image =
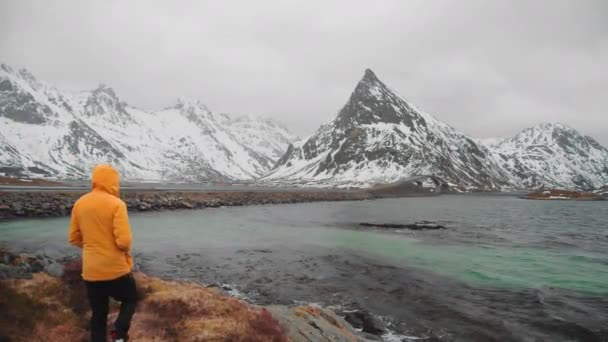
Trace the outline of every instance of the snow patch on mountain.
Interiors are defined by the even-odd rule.
[[[471,138],[418,109],[381,82],[372,71],[368,69],[337,117],[324,125],[308,139],[290,147],[271,174],[265,177],[263,181],[292,182],[333,186],[368,186],[379,183],[387,183],[417,175],[433,175],[441,177],[454,184],[492,188],[505,185],[506,175],[496,163],[487,149],[479,145]]]
[[[546,187],[589,190],[600,188],[608,184],[608,150],[594,139],[584,135],[569,126],[559,123],[543,123],[531,128],[526,129],[511,138],[505,139],[493,145],[488,145],[498,163],[509,173],[511,182],[521,187],[530,188]]]
[[[99,163],[110,163],[119,169],[125,179],[137,180],[204,181],[230,181],[256,178],[267,172],[295,138],[288,130],[271,120],[246,117],[233,118],[228,115],[214,113],[198,100],[181,98],[171,107],[158,111],[146,111],[132,107],[120,100],[112,88],[102,85],[93,90],[76,93],[63,92],[38,80],[26,70],[17,71],[2,63],[0,70],[0,171],[5,174],[67,178],[87,178],[93,166]]]
[[[25,69],[17,70],[0,63],[0,174],[33,177],[88,178],[92,167],[99,163],[110,163],[119,169],[125,179],[198,182],[258,179],[265,183],[317,186],[362,187],[391,182],[418,175],[433,175],[459,186],[489,189],[528,188],[606,189],[608,182],[608,150],[593,139],[563,124],[543,124],[524,130],[512,138],[474,139],[420,110],[387,86],[370,70],[366,72],[337,116],[323,125],[309,137],[300,141],[284,127],[269,119],[250,116],[233,116],[212,111],[197,99],[180,98],[173,105],[158,111],[141,110],[123,102],[111,87],[102,84],[94,90],[75,93],[63,91],[38,80]]]

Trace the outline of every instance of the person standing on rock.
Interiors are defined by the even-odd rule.
[[[113,341],[127,341],[130,324],[135,311],[137,299],[136,286],[132,273],[133,261],[130,253],[132,241],[132,235],[129,223],[126,204],[119,198],[119,187],[120,177],[118,172],[109,165],[104,164],[94,167],[92,178],[92,191],[82,196],[73,206],[69,231],[69,243],[82,249],[82,257],[83,261],[82,276],[85,282],[92,314],[90,327],[92,342],[106,342],[107,320],[110,297],[121,302],[120,312],[114,324],[112,335]]]

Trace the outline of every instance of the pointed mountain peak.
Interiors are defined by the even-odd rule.
[[[371,69],[367,68],[364,73],[363,79],[361,80],[365,81],[380,82],[380,81],[376,75]]]
[[[179,97],[173,107],[183,113],[186,113],[189,117],[193,116],[204,115],[209,115],[212,113],[207,106],[203,103],[200,100],[186,97]]]
[[[593,138],[585,135],[574,128],[562,123],[552,122],[541,123],[529,128],[525,129],[513,137],[502,142],[508,145],[511,144],[527,146],[532,145],[543,145],[551,147],[559,147],[573,153],[579,153],[578,149],[582,146],[586,146],[601,150],[606,149]]]
[[[100,83],[92,92],[93,95],[98,96],[104,94],[117,101],[118,101],[118,98],[113,88],[109,87],[106,85],[102,83]]]
[[[371,96],[376,98],[380,98],[382,94],[386,95],[392,92],[376,75],[372,70],[368,68],[365,71],[362,79],[358,83],[354,91],[353,95],[360,97],[366,97]]]
[[[18,69],[13,68],[9,65],[5,63],[0,63],[0,71],[3,71],[9,75],[9,78],[16,78],[22,80],[35,90],[37,90],[42,87],[42,83],[37,80],[34,75],[24,68]]]
[[[541,123],[532,128],[534,128],[534,129],[550,131],[561,130],[573,130],[571,127],[565,124],[557,122],[544,122],[546,123]]]
[[[540,135],[553,134],[554,132],[567,131],[574,131],[572,128],[564,124],[552,122],[543,122],[545,123],[540,123],[528,128],[526,128],[519,132],[516,136],[536,136]]]
[[[36,80],[32,73],[30,71],[24,68],[21,68],[18,72],[21,77],[30,81],[34,81]]]
[[[131,120],[130,116],[126,111],[127,104],[119,99],[114,90],[114,89],[102,83],[98,85],[98,87],[91,91],[88,96],[84,105],[85,115],[90,116],[99,116],[109,114],[113,116],[117,115],[113,118],[118,121],[125,122]]]
[[[3,70],[8,73],[13,73],[13,70],[8,64],[4,63],[0,63],[0,69]]]
[[[205,104],[203,104],[200,100],[182,96],[178,98],[177,99],[174,108],[179,108],[177,109],[196,107],[206,109],[204,110],[209,111]]]
[[[377,76],[370,68],[366,69],[362,78],[358,83],[355,89],[355,92],[358,93],[362,92],[365,93],[370,91],[375,92],[374,89],[384,89],[389,90],[386,86]]]
[[[377,123],[390,123],[395,124],[402,123],[408,126],[412,127],[420,125],[425,125],[424,118],[411,106],[401,97],[384,84],[371,69],[366,69],[363,78],[359,81],[345,106],[342,109],[335,120],[335,122],[340,128],[345,129],[352,128],[361,125]]]
[[[543,139],[548,142],[551,138],[556,139],[561,136],[567,136],[571,138],[584,136],[575,129],[565,124],[556,122],[544,122],[546,123],[541,123],[529,128],[525,129],[518,134],[515,138],[518,139],[518,137],[524,138],[527,137],[532,138],[536,140]]]

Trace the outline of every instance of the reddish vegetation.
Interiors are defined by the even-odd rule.
[[[254,307],[240,300],[222,294],[195,284],[166,281],[140,274],[135,274],[141,299],[129,333],[133,341],[262,341],[283,342],[288,340],[279,324],[267,310]],[[71,263],[66,266],[64,275],[60,280],[41,273],[35,274],[32,280],[0,280],[0,331],[11,341],[79,341],[86,340],[88,336],[87,326],[90,315],[86,299],[86,292],[80,277],[80,263]],[[117,306],[113,305],[109,320],[113,320],[116,315]]]
[[[0,176],[0,185],[11,185],[34,186],[59,186],[64,184],[58,182],[41,179],[34,179],[18,178],[12,177]]]
[[[33,275],[33,279],[23,280],[10,280],[0,281],[0,313],[0,330],[9,341],[84,341],[87,335],[86,322],[83,317],[70,308],[71,301],[68,297],[70,293],[60,280],[41,273]]]
[[[587,192],[572,191],[564,190],[553,189],[551,190],[545,190],[532,193],[528,194],[525,198],[527,199],[542,200],[601,200],[604,198],[598,194]]]

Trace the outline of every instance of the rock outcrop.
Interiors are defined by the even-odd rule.
[[[446,227],[442,225],[433,222],[427,221],[420,221],[415,223],[407,224],[383,223],[369,223],[365,222],[358,225],[364,227],[380,228],[393,229],[397,229],[420,230],[432,230],[445,229]]]
[[[135,273],[138,289],[139,303],[131,326],[130,337],[133,341],[218,341],[305,342],[311,341],[362,342],[368,341],[359,332],[332,311],[314,306],[285,307],[281,306],[259,307],[225,294],[221,288],[208,288],[198,284],[163,280],[140,273]],[[13,254],[3,251],[0,260],[0,264],[11,268],[20,264],[16,259],[28,264],[29,276],[0,280],[0,341],[79,341],[88,339],[88,320],[90,316],[84,285],[80,277],[81,265],[79,261],[72,261],[65,265],[64,271],[60,277],[51,276],[34,266],[39,258]],[[108,321],[113,321],[117,315],[118,305],[112,303]]]

